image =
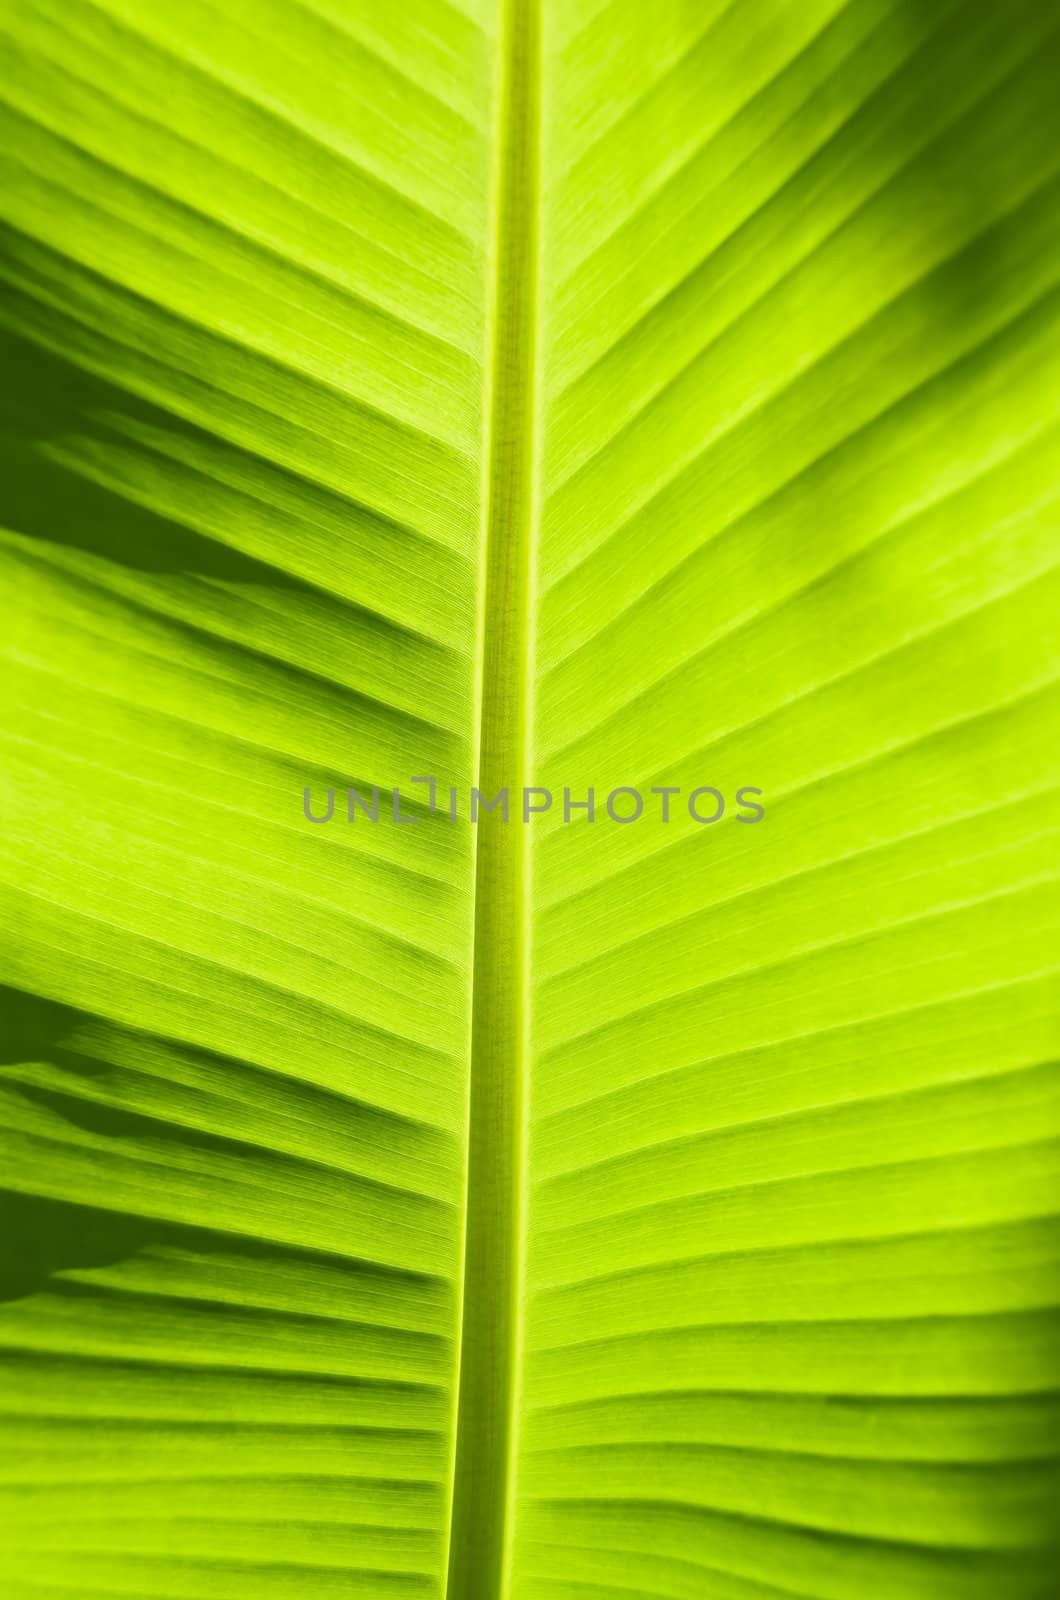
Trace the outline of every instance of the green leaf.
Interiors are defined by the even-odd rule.
[[[0,1590],[12,1600],[366,1600],[1047,1600],[1055,1592],[1060,1280],[1057,1036],[1057,502],[1060,495],[1060,14],[1032,0],[198,0],[8,0],[3,7],[0,569],[5,605],[0,1327]],[[471,788],[510,790],[513,816],[469,818]],[[533,785],[554,798],[524,825],[519,791]]]

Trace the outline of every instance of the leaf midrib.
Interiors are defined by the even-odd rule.
[[[525,1171],[525,1097],[528,1009],[529,835],[518,808],[529,771],[536,384],[539,44],[538,0],[505,0],[495,134],[494,216],[488,373],[483,597],[477,667],[478,735],[477,786],[489,798],[507,788],[513,808],[509,822],[485,812],[475,830],[476,850],[467,1195],[458,1388],[447,1592],[452,1600],[497,1600],[507,1589],[512,1474],[517,1413]]]

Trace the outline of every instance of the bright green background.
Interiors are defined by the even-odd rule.
[[[518,1233],[525,1273],[514,1370],[517,1444],[507,1545],[511,1600],[1053,1600],[1058,1498],[1057,827],[1057,497],[1060,492],[1060,12],[1032,0],[543,0],[539,241],[529,687],[535,774],[543,784],[761,786],[764,825],[539,825],[530,881],[532,1015]],[[6,1600],[318,1600],[438,1594],[446,1572],[459,1318],[489,1319],[489,1295],[461,1295],[475,865],[467,826],[309,827],[301,788],[475,777],[489,400],[502,372],[494,207],[503,28],[488,0],[4,0],[1,564],[3,591],[3,1199],[0,1591]]]

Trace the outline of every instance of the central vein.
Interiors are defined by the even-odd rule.
[[[477,839],[468,1183],[460,1373],[449,1568],[448,1600],[498,1600],[505,1592],[517,1394],[523,1235],[529,835],[519,808],[528,765],[535,398],[535,310],[537,273],[539,0],[505,0],[498,130],[485,574],[478,786],[488,798],[507,787],[512,805],[509,823],[497,811],[479,816]]]

